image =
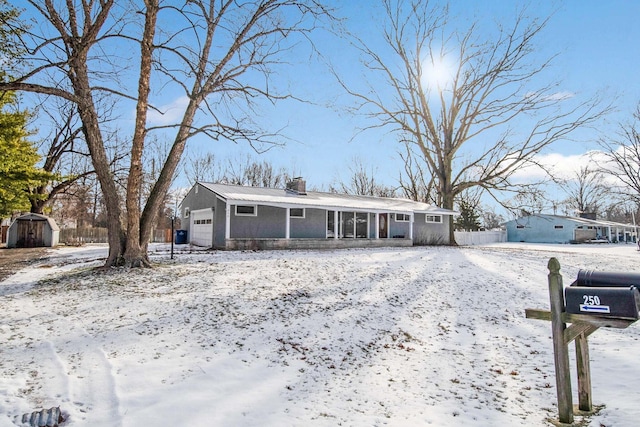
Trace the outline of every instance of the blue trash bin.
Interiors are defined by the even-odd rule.
[[[187,242],[187,230],[176,230],[175,241],[176,244],[186,244]]]

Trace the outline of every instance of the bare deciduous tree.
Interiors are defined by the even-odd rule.
[[[16,39],[24,44],[23,71],[10,81],[1,83],[0,90],[28,91],[60,97],[75,104],[81,120],[84,135],[107,208],[109,240],[109,252],[106,265],[148,266],[147,248],[155,218],[163,203],[189,138],[198,135],[253,144],[272,141],[272,133],[261,131],[252,118],[260,99],[271,103],[291,97],[290,92],[278,93],[270,83],[270,75],[299,42],[306,39],[322,18],[330,17],[330,11],[317,0],[251,0],[240,2],[232,0],[195,0],[179,4],[157,0],[60,2],[27,0],[27,12],[40,24],[30,29],[22,27],[26,34]],[[99,99],[106,94],[115,97],[125,106],[136,111],[133,130],[126,144],[130,147],[128,172],[124,193],[120,192],[112,171],[105,143],[105,130],[100,121]],[[153,132],[164,132],[172,142],[152,189],[143,202],[144,170],[143,163],[148,137]],[[163,93],[185,100],[179,116],[172,120],[159,106]],[[136,52],[130,59],[127,52]]]
[[[565,180],[559,184],[568,196],[564,203],[570,211],[582,213],[599,213],[607,199],[611,189],[605,183],[605,178],[602,172],[597,171],[587,166],[583,166],[579,171],[575,172],[573,179]]]
[[[54,102],[38,109],[40,116],[45,115],[49,120],[51,131],[41,142],[39,149],[43,156],[42,169],[55,175],[54,181],[39,186],[32,191],[35,196],[31,198],[31,213],[43,214],[45,206],[49,205],[54,198],[68,190],[77,180],[82,179],[93,173],[87,149],[82,138],[82,127],[74,105],[68,102],[60,102]]]
[[[272,188],[285,188],[286,183],[292,176],[283,168],[278,169],[271,163],[265,160],[261,161],[256,160],[250,155],[246,155],[244,159],[238,158],[231,158],[227,159],[226,166],[223,176],[219,181],[223,183],[246,186]]]
[[[220,160],[211,153],[191,155],[184,168],[189,182],[209,182],[256,187],[275,188],[284,188],[291,177],[295,176],[295,172],[289,172],[283,167],[278,167],[269,161],[265,160],[260,161],[250,154],[243,156],[235,156]]]
[[[349,167],[350,175],[348,182],[339,182],[336,187],[331,186],[330,190],[331,192],[351,194],[367,196],[386,197],[396,197],[396,189],[381,183],[376,179],[377,170],[373,167],[367,168],[360,159],[354,158]]]
[[[495,212],[495,208],[487,206],[481,207],[481,212],[483,227],[488,230],[498,229],[502,226],[505,221],[503,216]]]
[[[222,180],[224,175],[221,164],[217,160],[216,156],[212,153],[205,153],[191,152],[184,164],[184,173],[189,183],[202,182],[218,182]]]
[[[480,40],[479,22],[462,31],[455,31],[446,8],[432,7],[430,2],[413,0],[403,1],[383,0],[387,20],[383,29],[384,48],[357,38],[354,43],[361,53],[366,75],[357,82],[349,82],[336,74],[344,89],[358,101],[356,110],[369,116],[376,122],[371,127],[387,127],[399,133],[398,141],[411,141],[433,176],[439,200],[444,208],[453,209],[455,197],[467,189],[478,186],[490,191],[502,191],[516,187],[512,177],[517,170],[532,161],[542,150],[572,133],[575,129],[593,123],[609,108],[600,108],[597,98],[580,101],[544,75],[551,61],[536,58],[536,41],[548,22],[527,18],[524,12],[517,16],[510,27],[500,25],[492,39]],[[450,241],[454,242],[453,227],[450,227]],[[449,74],[446,80],[440,76],[444,73]]]
[[[621,198],[633,201],[636,205],[640,205],[640,131],[637,124],[640,123],[640,104],[634,113],[631,121],[626,123],[620,123],[618,127],[618,132],[606,139],[601,139],[600,143],[604,150],[602,153],[593,153],[603,155],[605,159],[599,159],[599,170],[616,178],[619,182],[619,188],[612,188]]]
[[[404,147],[405,151],[398,153],[404,164],[404,174],[401,173],[399,183],[404,196],[412,200],[430,204],[441,205],[438,199],[438,195],[435,190],[435,183],[433,175],[429,169],[429,164],[419,161],[412,149],[412,143],[405,142]]]

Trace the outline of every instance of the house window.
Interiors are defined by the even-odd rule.
[[[442,215],[426,215],[426,222],[429,223],[442,223]]]
[[[408,214],[396,214],[396,222],[409,222],[410,220],[410,215]]]
[[[356,213],[356,238],[367,238],[368,226],[368,214],[359,212],[360,213]]]
[[[194,225],[199,225],[212,224],[212,219],[201,219],[197,220],[194,220]]]
[[[557,229],[562,229],[564,228],[563,225],[555,225],[554,228]]]
[[[189,207],[185,207],[184,210],[183,214],[183,218],[188,218],[190,214],[190,209]]]
[[[288,215],[292,218],[305,218],[305,209],[303,208],[291,208],[290,211],[290,215]]]
[[[257,216],[257,207],[254,205],[236,205],[236,215],[239,216]]]
[[[327,238],[332,238],[336,237],[334,229],[335,225],[335,212],[333,211],[327,211]]]
[[[355,238],[355,212],[339,212],[341,235],[340,237],[347,238]]]

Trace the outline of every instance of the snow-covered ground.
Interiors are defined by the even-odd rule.
[[[154,269],[94,271],[106,255],[106,246],[51,249],[50,257],[0,282],[0,426],[18,424],[22,414],[58,405],[68,418],[65,426],[432,426],[542,426],[557,415],[553,356],[549,322],[525,319],[524,308],[548,308],[547,264],[550,257],[558,257],[567,286],[581,269],[640,271],[640,254],[634,245],[543,245],[501,244],[478,247],[440,247],[325,251],[191,252],[182,247],[171,261],[166,246],[153,247],[152,259],[158,263]],[[590,337],[594,404],[606,406],[584,423],[590,426],[637,426],[640,415],[638,403],[640,324],[624,330],[600,330]]]

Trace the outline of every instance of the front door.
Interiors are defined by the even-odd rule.
[[[387,238],[388,236],[388,214],[386,213],[382,213],[384,214],[379,214],[379,227],[378,234],[379,238]]]

